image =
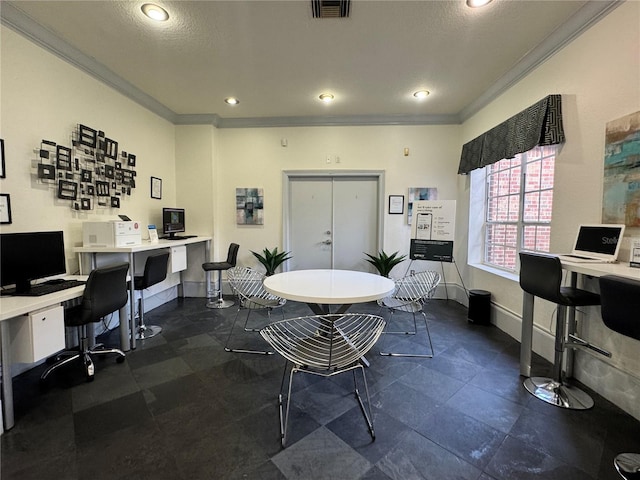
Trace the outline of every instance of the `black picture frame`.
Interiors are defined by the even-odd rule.
[[[389,199],[388,214],[404,214],[404,195],[389,195]]]
[[[10,199],[10,194],[0,194],[0,224],[11,224],[12,222],[11,206]]]
[[[151,198],[156,199],[161,199],[162,197],[162,179],[155,177],[151,177],[150,190],[150,192]]]
[[[5,157],[4,140],[0,138],[0,178],[6,178],[5,161]]]

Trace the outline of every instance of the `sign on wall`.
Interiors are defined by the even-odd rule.
[[[453,262],[453,248],[455,232],[455,224],[456,202],[452,200],[426,200],[413,202],[410,256],[410,260],[426,260],[446,262]]]

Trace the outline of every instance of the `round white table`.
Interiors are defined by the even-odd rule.
[[[395,283],[391,279],[375,274],[364,272],[344,270],[321,269],[284,272],[267,277],[264,281],[264,287],[270,293],[289,300],[304,302],[308,304],[315,314],[344,313],[353,303],[362,303],[379,299],[390,295],[395,290]],[[337,306],[335,311],[331,312],[331,306]]]

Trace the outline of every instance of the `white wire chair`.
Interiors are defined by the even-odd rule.
[[[276,308],[282,308],[287,300],[271,294],[264,289],[263,283],[265,275],[250,268],[237,266],[227,271],[227,277],[232,289],[238,300],[238,309],[224,348],[228,352],[269,355],[273,355],[273,351],[263,350],[258,350],[247,348],[239,348],[231,347],[230,344],[239,316],[241,310],[247,310],[246,318],[243,327],[245,332],[259,332],[260,328],[249,328],[249,318],[252,311],[257,310],[266,310],[268,318],[268,322],[271,322],[271,311]],[[284,312],[282,309],[282,317],[284,320]]]
[[[387,322],[387,328],[384,332],[380,355],[388,356],[432,358],[434,352],[426,315],[423,310],[424,304],[431,299],[441,278],[439,273],[432,271],[425,271],[406,276],[396,281],[396,289],[391,296],[378,300],[379,307],[388,309],[389,315]],[[423,316],[430,353],[413,353],[391,352],[385,351],[386,337],[389,334],[416,335],[418,331],[416,317],[417,312]],[[413,317],[413,331],[388,331],[392,324],[394,312],[412,313]]]
[[[325,377],[353,371],[354,392],[368,427],[371,437],[375,440],[369,393],[364,369],[360,360],[366,354],[379,338],[384,328],[385,320],[381,317],[373,314],[330,314],[300,317],[274,322],[263,328],[260,333],[273,349],[287,360],[278,397],[281,441],[285,447],[293,378],[294,374],[300,372]],[[355,372],[356,368],[361,371],[367,402],[366,409],[360,395]],[[290,366],[290,370],[288,387],[286,395],[286,407],[284,406],[283,396],[286,374]]]

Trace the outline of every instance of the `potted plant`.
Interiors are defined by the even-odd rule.
[[[278,248],[276,246],[271,252],[267,247],[263,250],[262,254],[252,251],[251,252],[266,269],[266,275],[270,276],[274,274],[276,269],[285,261],[293,257],[289,256],[290,252],[278,252]]]
[[[391,271],[395,266],[403,261],[406,257],[406,255],[398,256],[398,251],[388,256],[382,249],[376,256],[365,253],[365,255],[370,258],[366,259],[365,260],[376,268],[380,275],[387,277],[389,277]]]

